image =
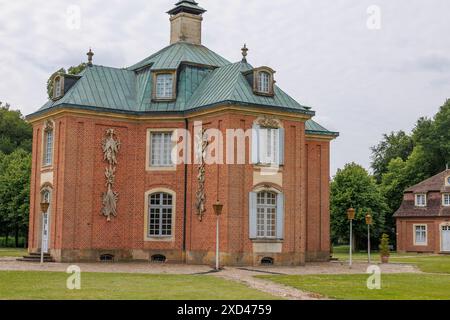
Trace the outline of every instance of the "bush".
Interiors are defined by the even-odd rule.
[[[380,255],[383,256],[387,257],[390,256],[389,236],[387,234],[383,234],[381,239],[379,247],[380,251]]]

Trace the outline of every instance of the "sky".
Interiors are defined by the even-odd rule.
[[[277,84],[300,103],[312,107],[317,114],[315,120],[330,130],[340,132],[340,137],[332,143],[331,164],[332,173],[353,161],[370,168],[370,147],[377,144],[385,133],[398,130],[410,131],[419,117],[434,115],[450,95],[450,1],[446,0],[256,0],[196,0],[208,11],[204,16],[202,44],[233,62],[241,60],[241,48],[245,42],[249,48],[248,61],[255,67],[265,65],[275,69]],[[91,46],[95,54],[93,63],[115,67],[128,67],[169,44],[169,18],[166,12],[178,1],[156,0],[105,1],[95,0],[0,0],[0,101],[7,102],[26,115],[35,111],[46,102],[46,81],[52,73],[62,67],[67,68],[87,60],[86,53]]]

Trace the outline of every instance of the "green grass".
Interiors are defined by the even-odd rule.
[[[410,253],[400,254],[393,252],[390,257],[390,262],[395,263],[402,263],[416,265],[422,272],[437,273],[450,273],[450,255],[437,255],[414,253]],[[349,257],[348,246],[342,246],[333,248],[333,257],[343,261],[348,261]],[[367,262],[367,252],[358,252],[353,254],[354,261],[362,261]],[[380,262],[380,256],[378,252],[372,253],[372,261],[376,263]]]
[[[352,300],[450,300],[450,275],[422,274],[386,274],[381,276],[382,288],[379,290],[368,290],[366,283],[369,275],[361,274],[355,275],[316,275],[294,276],[259,276],[257,277],[269,280],[296,288],[305,291],[317,293],[323,296],[335,299]]]
[[[0,257],[22,257],[22,256],[27,254],[27,250],[26,249],[16,248],[0,248]]]
[[[81,273],[81,290],[68,290],[65,285],[69,275],[64,273],[48,272],[8,272],[0,272],[0,300],[53,300],[57,299],[68,300],[74,299],[93,300],[185,300],[266,300],[276,298],[272,296],[247,287],[244,285],[208,275],[157,275],[135,274],[91,273]]]

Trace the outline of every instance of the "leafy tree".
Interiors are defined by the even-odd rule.
[[[30,184],[31,162],[31,154],[22,149],[18,149],[9,155],[4,155],[0,157],[0,220],[3,227],[3,232],[7,237],[10,233],[14,234],[16,248],[19,244],[19,238],[21,235],[26,236],[28,227],[29,203]]]
[[[57,71],[53,73],[47,81],[47,90],[48,98],[52,100],[53,94],[53,81],[56,76],[60,74],[64,74],[77,75],[83,71],[86,67],[87,65],[86,63],[82,63],[77,66],[73,66],[69,68],[66,73],[65,68],[62,68]]]
[[[20,111],[10,110],[10,105],[0,102],[0,151],[6,154],[11,154],[16,148],[21,148],[27,151],[31,152],[32,140],[32,128],[24,119]]]
[[[333,242],[342,241],[349,241],[349,222],[347,218],[347,209],[353,207],[356,211],[356,215],[353,224],[355,249],[366,248],[367,238],[367,226],[365,222],[365,216],[371,210],[373,218],[373,230],[372,235],[374,239],[378,239],[380,235],[384,230],[385,214],[389,209],[374,178],[361,166],[354,163],[346,164],[344,169],[339,169],[331,184],[331,229]]]
[[[382,141],[378,145],[371,148],[372,152],[372,162],[371,166],[373,170],[374,175],[378,182],[381,182],[382,175],[388,171],[388,166],[391,160],[398,158],[400,158],[405,161],[411,153],[413,149],[414,145],[412,137],[408,135],[403,131],[399,131],[397,132],[392,132],[389,134],[384,134]]]

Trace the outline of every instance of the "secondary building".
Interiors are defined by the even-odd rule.
[[[450,170],[446,170],[406,190],[404,194],[404,199],[401,206],[394,216],[397,222],[397,244],[399,252],[419,252],[442,253],[450,253]]]

